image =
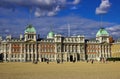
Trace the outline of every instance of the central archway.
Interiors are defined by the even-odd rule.
[[[77,53],[77,61],[80,61],[80,54]]]
[[[70,55],[70,62],[74,61],[73,60],[73,55]]]

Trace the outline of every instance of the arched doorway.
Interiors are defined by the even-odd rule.
[[[45,58],[41,58],[41,62],[44,62]]]
[[[0,62],[3,62],[3,53],[1,53],[0,56]]]
[[[74,61],[73,60],[73,55],[70,55],[70,62]]]
[[[80,61],[80,54],[77,53],[77,61]]]

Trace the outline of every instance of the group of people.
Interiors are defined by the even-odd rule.
[[[102,63],[107,63],[107,60],[103,58],[101,58],[100,61]],[[88,63],[89,62],[92,64],[96,61],[93,59],[85,61]],[[57,64],[62,63],[63,63],[63,60],[58,59],[56,60]],[[48,65],[50,61],[49,60],[49,59],[45,59],[45,61]],[[37,61],[33,61],[34,64],[37,64],[39,62]],[[70,62],[76,63],[75,62],[77,61],[75,59]],[[114,60],[113,62],[115,62]],[[1,62],[1,61],[0,60],[0,62]]]
[[[107,60],[105,59],[100,59],[100,62],[103,63],[107,63]],[[91,62],[91,64],[93,64],[95,60],[91,59],[92,60],[87,60],[87,64],[89,62]]]
[[[92,65],[94,62],[94,60],[90,60],[90,61]],[[89,60],[87,60],[87,64],[89,61]]]
[[[63,60],[57,59],[57,64],[62,63],[63,63]],[[46,60],[46,63],[49,64],[49,60],[50,59]],[[71,61],[74,63],[77,61],[75,60]]]

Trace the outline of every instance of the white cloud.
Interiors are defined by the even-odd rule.
[[[109,1],[110,0],[102,0],[100,6],[96,8],[96,14],[106,14],[108,11],[111,5]]]
[[[120,25],[118,25],[111,27],[107,28],[107,30],[114,31],[115,31],[119,30],[120,32]]]
[[[11,9],[10,8],[13,10],[17,9],[18,5],[20,7],[24,7],[30,9],[28,10],[33,9],[32,11],[34,11],[35,16],[39,17],[42,16],[53,16],[57,14],[58,12],[64,8],[70,8],[69,5],[72,6],[74,6],[80,3],[80,0],[74,0],[71,2],[68,0],[0,0],[0,7]]]
[[[120,25],[116,25],[111,27],[106,28],[111,34],[112,36],[119,37],[120,35]]]
[[[47,15],[49,16],[53,16],[56,15],[56,12],[52,11],[50,13],[49,11]]]
[[[80,2],[80,0],[74,0],[73,3],[74,4],[79,4]]]
[[[56,15],[59,10],[60,12],[60,7],[58,6],[56,6],[54,10],[53,8],[53,11],[51,11],[47,12],[47,16],[52,16]]]
[[[52,16],[56,15],[59,10],[60,12],[60,10],[59,6],[56,6],[53,10],[47,11],[49,10],[41,10],[40,8],[36,8],[35,13],[34,13],[36,17],[45,16]]]
[[[119,35],[120,32],[113,32],[110,34],[115,35]]]
[[[36,10],[34,14],[36,14],[34,15],[39,17],[40,16],[44,16],[46,14],[44,13],[38,8],[36,8]]]

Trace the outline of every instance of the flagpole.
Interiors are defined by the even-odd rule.
[[[29,11],[29,21],[31,24],[32,12],[32,8],[30,8]]]
[[[68,37],[70,37],[70,25],[68,23]]]
[[[103,19],[101,14],[100,17],[100,26],[102,29],[102,19]]]

